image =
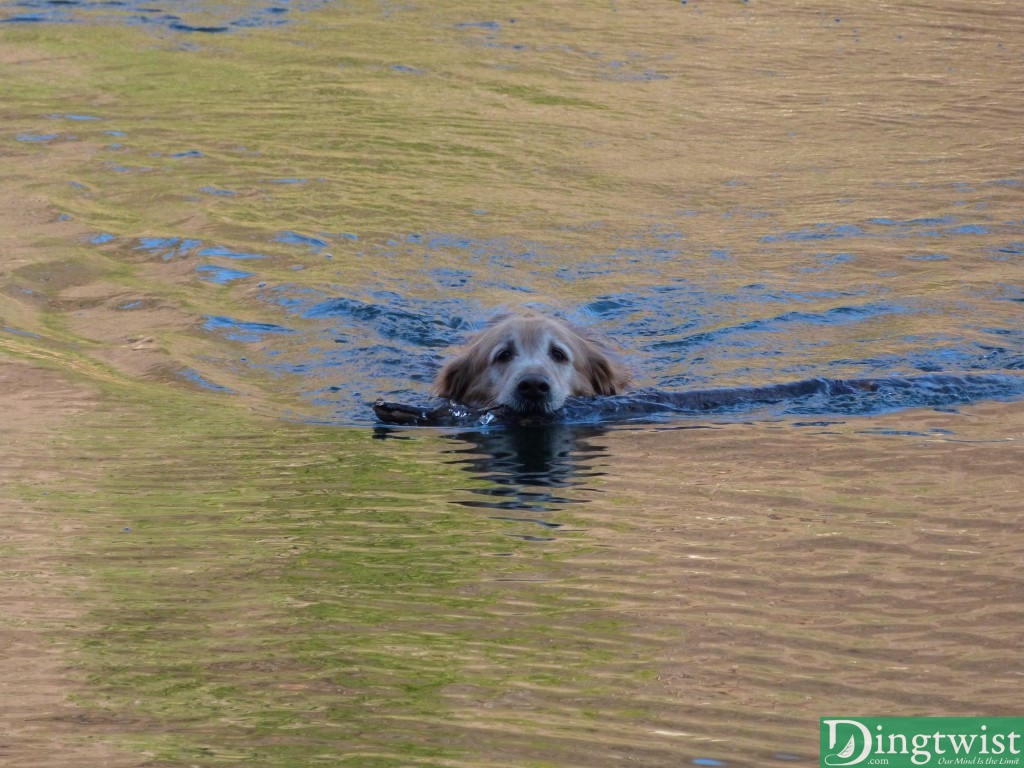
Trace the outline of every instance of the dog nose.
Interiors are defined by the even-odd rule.
[[[517,387],[517,391],[520,396],[528,400],[533,400],[537,401],[546,399],[550,393],[550,383],[546,377],[539,375],[528,375],[519,380]]]

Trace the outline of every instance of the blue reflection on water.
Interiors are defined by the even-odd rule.
[[[14,12],[0,19],[0,23],[15,24],[62,24],[85,23],[143,25],[186,34],[220,34],[244,29],[274,27],[288,23],[291,11],[308,11],[328,5],[332,0],[278,0],[272,3],[252,2],[248,3],[214,4],[201,0],[116,0],[16,0],[7,6]]]
[[[214,265],[204,264],[196,267],[196,272],[201,279],[218,284],[224,285],[234,281],[253,277],[254,273]]]
[[[827,270],[859,270],[858,253],[846,244],[839,253],[798,253],[763,271],[746,256],[713,246],[685,247],[686,235],[667,225],[631,238],[610,252],[581,256],[564,246],[506,238],[480,238],[454,233],[410,233],[365,246],[357,235],[284,231],[270,237],[278,245],[266,254],[181,237],[144,237],[129,247],[161,260],[195,259],[197,277],[226,286],[256,275],[217,260],[263,260],[273,272],[325,263],[327,250],[344,255],[336,285],[258,284],[267,312],[256,312],[265,323],[210,313],[203,329],[248,346],[236,359],[225,358],[222,364],[240,374],[249,368],[271,373],[285,390],[305,398],[321,422],[373,423],[367,403],[381,396],[398,402],[430,403],[429,386],[447,347],[461,342],[498,309],[479,297],[504,296],[506,301],[556,315],[607,334],[623,347],[643,386],[669,391],[768,384],[812,378],[892,377],[926,373],[1004,374],[1024,371],[1024,332],[1012,314],[997,309],[1006,302],[1024,302],[1024,289],[1008,278],[1006,284],[974,289],[967,283],[954,296],[960,307],[936,306],[931,295],[892,295],[885,272],[875,272],[876,282],[830,282]],[[944,407],[980,399],[1021,396],[1012,377],[992,388],[978,387],[956,392],[911,391],[850,402],[818,398],[771,407],[768,414],[819,417],[879,412],[910,407]],[[951,217],[908,220],[872,219],[857,225],[825,224],[795,233],[797,240],[877,238],[974,238],[979,228]],[[994,262],[1021,259],[1021,224],[985,226],[989,235],[981,253]],[[553,279],[601,285],[606,275],[628,273],[629,281],[608,280],[589,300],[574,307],[549,305]],[[921,255],[922,249],[899,259],[909,269],[926,269],[931,261],[945,260],[944,254]],[[379,267],[390,262],[423,266],[405,274]],[[777,247],[792,248],[792,233],[780,233]]]
[[[296,331],[276,324],[246,321],[224,316],[217,316],[207,315],[202,328],[211,331],[221,331],[229,340],[245,342],[255,342],[262,341],[269,334],[290,334]]]
[[[177,373],[182,378],[205,389],[226,394],[234,394],[233,390],[227,387],[212,382],[194,370],[190,369],[183,369]]]

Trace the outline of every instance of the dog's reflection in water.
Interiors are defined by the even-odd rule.
[[[461,431],[447,436],[453,443],[450,462],[476,478],[487,481],[486,486],[465,488],[451,503],[491,511],[494,519],[534,524],[539,527],[519,537],[532,540],[547,540],[563,524],[548,515],[566,506],[586,502],[585,494],[571,492],[573,488],[581,488],[593,477],[603,474],[595,465],[606,449],[593,441],[605,433],[607,429],[597,425],[554,424],[503,427],[474,431]],[[378,427],[376,433],[379,438],[399,437],[392,428]]]
[[[568,493],[570,489],[584,485],[589,478],[603,474],[593,466],[605,449],[590,441],[607,431],[591,425],[546,424],[458,434],[458,439],[469,444],[456,450],[458,457],[454,462],[475,476],[490,482],[487,487],[469,489],[475,498],[456,501],[464,506],[495,510],[494,519],[536,524],[541,530],[519,535],[528,540],[547,540],[563,524],[548,515],[569,504],[584,503],[584,494]]]

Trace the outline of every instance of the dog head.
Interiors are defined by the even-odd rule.
[[[500,315],[485,329],[473,337],[459,353],[442,367],[433,386],[435,394],[468,405],[487,407],[504,406],[516,413],[528,415],[547,415],[559,410],[570,396],[603,396],[617,394],[629,384],[630,375],[615,359],[611,346],[597,337],[560,320],[538,315]]]

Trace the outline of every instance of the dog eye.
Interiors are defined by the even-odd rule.
[[[494,356],[492,362],[497,363],[505,363],[510,361],[513,357],[513,349],[506,347],[497,352]]]
[[[553,346],[550,350],[550,356],[555,362],[562,363],[568,362],[569,359],[567,353],[561,348]]]

